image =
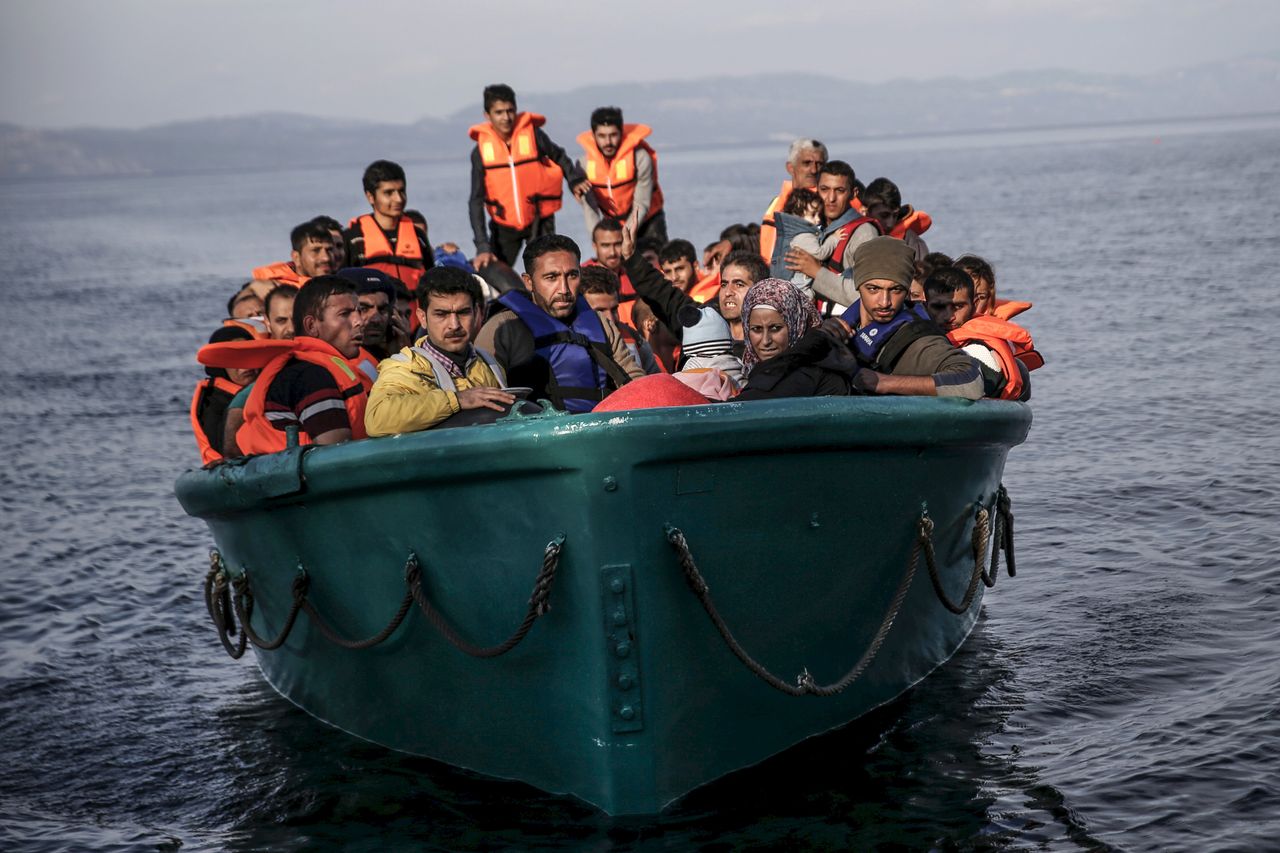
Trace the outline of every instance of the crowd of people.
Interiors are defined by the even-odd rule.
[[[393,161],[375,160],[363,174],[368,211],[343,224],[323,214],[292,229],[290,260],[259,266],[227,302],[227,315],[197,356],[207,372],[192,395],[191,420],[203,462],[278,451],[291,444],[320,444],[491,421],[517,408],[533,413],[545,404],[572,413],[789,397],[882,394],[1025,400],[1030,397],[1030,372],[1043,364],[1028,332],[1011,320],[1031,304],[998,298],[992,264],[971,253],[954,258],[929,250],[923,238],[932,219],[902,202],[899,186],[885,177],[863,184],[847,162],[832,159],[816,139],[796,139],[786,156],[787,179],[758,224],[732,224],[700,253],[688,239],[668,237],[665,203],[649,126],[625,123],[620,108],[600,107],[578,139],[584,155],[576,162],[542,130],[544,116],[518,110],[514,90],[499,83],[483,90],[485,121],[473,126],[469,207],[476,253],[470,258],[451,241],[432,248],[425,216],[407,207],[405,172]],[[575,241],[556,233],[555,214],[563,207],[565,186],[582,207],[594,254],[586,260]]]

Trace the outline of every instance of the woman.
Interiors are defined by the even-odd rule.
[[[746,345],[743,360],[743,372],[747,384],[735,401],[790,397],[846,395],[850,393],[849,378],[856,365],[847,348],[839,344],[821,328],[822,322],[813,302],[787,281],[768,277],[756,283],[746,292],[742,307]]]

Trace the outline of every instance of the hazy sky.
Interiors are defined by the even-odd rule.
[[[628,4],[596,0],[556,0],[546,3],[406,0],[0,0],[0,120],[38,127],[85,125],[132,127],[183,119],[284,110],[323,116],[405,122],[479,105],[480,90],[488,82],[505,81],[522,93],[568,90],[584,84],[750,74],[782,69],[825,73],[859,81],[961,76],[1044,68],[1143,73],[1280,50],[1280,1],[1268,0],[922,0],[908,3],[866,3],[847,0],[648,0]]]

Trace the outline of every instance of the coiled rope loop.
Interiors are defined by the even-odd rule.
[[[957,615],[965,613],[973,603],[980,582],[988,588],[995,587],[998,574],[1000,552],[1004,550],[1006,571],[1009,577],[1017,575],[1013,547],[1013,516],[1007,491],[1002,484],[997,491],[994,503],[995,518],[993,536],[991,532],[991,512],[984,507],[978,509],[972,535],[973,571],[964,595],[959,603],[954,602],[943,588],[932,541],[933,523],[925,511],[920,520],[914,552],[923,550],[931,581],[937,596],[945,608]],[[988,543],[993,541],[988,568],[984,568]]]
[[[711,597],[709,586],[697,567],[686,538],[681,530],[669,524],[665,527],[666,538],[676,552],[687,583],[728,648],[748,670],[775,689],[792,696],[834,696],[845,690],[861,676],[876,657],[896,619],[912,583],[918,566],[920,554],[924,553],[935,591],[943,605],[953,613],[964,614],[972,604],[980,581],[989,587],[995,584],[999,552],[1004,550],[1007,570],[1010,578],[1016,574],[1013,553],[1013,518],[1007,493],[1003,485],[998,488],[995,502],[996,530],[994,537],[990,535],[990,513],[985,507],[978,510],[972,537],[975,568],[965,595],[959,604],[952,602],[943,589],[933,550],[932,537],[934,523],[926,511],[922,511],[906,570],[870,643],[854,666],[837,681],[824,685],[818,684],[806,668],[791,683],[779,677],[750,655],[738,641],[719,613]],[[995,539],[989,571],[984,571],[983,564],[989,539]]]
[[[479,647],[465,640],[440,612],[432,606],[424,591],[422,571],[417,555],[411,552],[404,566],[405,593],[397,609],[384,628],[366,639],[352,641],[331,625],[308,598],[310,578],[301,564],[291,586],[291,605],[282,627],[274,638],[267,639],[260,636],[251,626],[254,603],[248,568],[232,579],[218,549],[210,550],[210,568],[203,583],[206,606],[223,647],[234,660],[244,655],[248,642],[263,650],[276,650],[286,642],[296,623],[300,612],[304,612],[327,640],[345,649],[358,650],[371,648],[388,640],[403,622],[415,603],[435,629],[458,649],[471,656],[489,658],[507,653],[522,641],[538,618],[550,610],[550,592],[566,536],[561,532],[546,545],[540,571],[535,579],[526,614],[522,622],[504,642],[496,646]],[[232,641],[238,630],[239,640]]]
[[[817,684],[807,669],[803,670],[792,684],[778,677],[757,661],[742,647],[720,615],[711,598],[709,587],[697,567],[683,532],[668,524],[665,529],[668,541],[676,551],[687,582],[731,652],[753,673],[775,689],[792,696],[812,695],[825,697],[839,694],[858,679],[875,658],[884,642],[909,589],[916,570],[916,550],[881,622],[869,645],[855,665],[838,681],[825,685]]]

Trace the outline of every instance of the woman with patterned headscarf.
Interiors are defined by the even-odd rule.
[[[743,373],[747,383],[736,401],[787,397],[848,395],[850,391],[849,379],[857,365],[847,348],[823,331],[821,318],[812,301],[787,280],[768,278],[755,283],[743,298],[742,313],[746,345],[743,358]]]

